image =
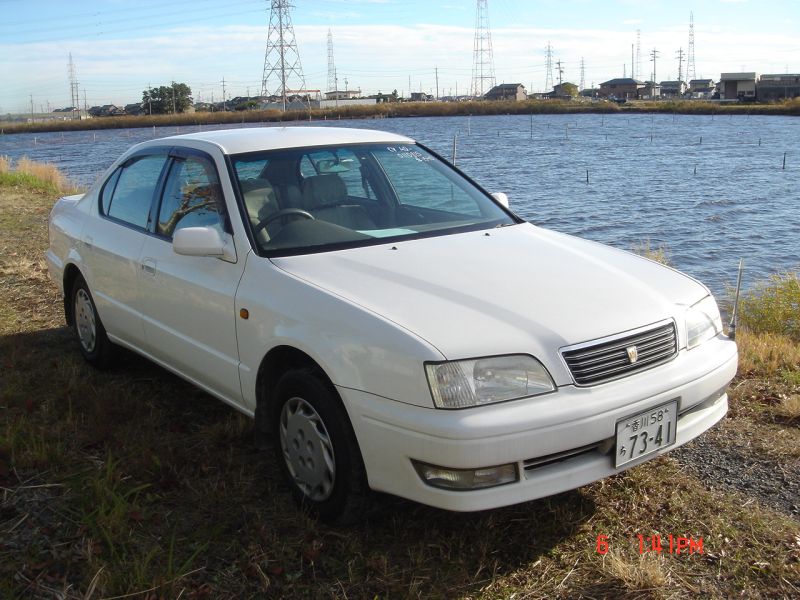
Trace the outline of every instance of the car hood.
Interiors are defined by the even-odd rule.
[[[526,223],[490,230],[455,234],[345,250],[271,259],[277,267],[391,320],[435,346],[447,360],[511,353],[533,354],[547,364],[558,383],[566,383],[569,377],[560,359],[559,348],[608,336],[673,318],[682,330],[684,309],[709,293],[706,288],[686,275],[636,255],[596,243],[542,229]]]

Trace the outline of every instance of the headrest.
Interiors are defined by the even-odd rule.
[[[336,174],[326,174],[309,177],[303,181],[302,188],[302,192],[304,203],[308,208],[316,208],[324,206],[338,204],[347,200],[347,190],[345,182]]]

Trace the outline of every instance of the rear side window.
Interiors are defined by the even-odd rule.
[[[104,213],[108,216],[143,229],[147,227],[148,219],[154,193],[162,170],[167,159],[167,155],[151,155],[139,158],[123,167],[118,175],[113,176],[105,186],[102,200]],[[106,193],[115,176],[118,178],[111,197],[106,204]]]
[[[184,159],[176,159],[171,168],[166,184],[158,218],[158,234],[171,238],[178,229],[189,227],[211,226],[223,233],[222,216],[224,203],[220,184],[215,167],[207,160],[195,156]]]

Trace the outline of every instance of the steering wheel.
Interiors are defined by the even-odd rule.
[[[254,227],[254,232],[257,233],[274,221],[283,217],[301,217],[312,220],[316,220],[314,216],[308,212],[304,210],[296,208],[285,208],[287,209],[282,209],[270,215],[258,222]]]

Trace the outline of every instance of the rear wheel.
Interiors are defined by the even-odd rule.
[[[302,506],[308,508],[325,521],[341,524],[353,523],[363,517],[370,496],[360,452],[347,415],[335,391],[314,369],[300,369],[287,372],[276,385],[273,424],[276,459],[291,488],[294,499]]]
[[[74,329],[80,350],[85,359],[94,366],[101,369],[108,368],[112,363],[116,348],[106,335],[106,331],[98,314],[90,291],[83,277],[78,276],[73,284],[70,296],[71,300],[72,320]]]

